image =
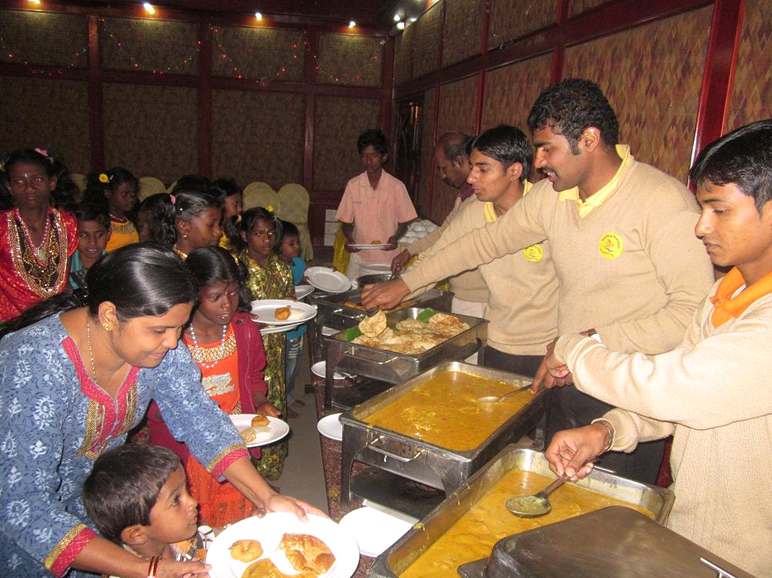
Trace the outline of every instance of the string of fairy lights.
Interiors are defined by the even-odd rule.
[[[268,86],[273,80],[280,81],[285,80],[299,70],[299,77],[303,76],[303,62],[306,54],[310,54],[320,81],[348,85],[363,84],[364,73],[356,72],[345,75],[319,65],[319,55],[315,53],[307,39],[307,31],[302,31],[303,41],[290,41],[285,50],[271,49],[272,54],[286,54],[286,60],[270,65],[273,69],[250,74],[245,70],[254,70],[254,64],[248,67],[241,64],[243,50],[229,50],[227,36],[220,26],[209,25],[207,35],[212,41],[212,48],[216,58],[225,64],[232,76],[238,79],[253,81],[263,86]],[[137,56],[133,49],[133,41],[140,42],[134,38],[127,38],[111,27],[108,19],[101,16],[98,20],[100,38],[103,42],[107,39],[129,64],[133,70],[152,73],[161,76],[173,73],[188,73],[197,62],[202,48],[202,41],[198,39],[178,64],[160,67],[150,63]],[[65,70],[87,68],[88,45],[78,49],[73,54],[69,64],[56,67],[44,67],[25,58],[23,48],[11,46],[0,28],[0,53],[7,62],[28,66],[32,75],[49,77],[62,76]],[[367,58],[366,68],[381,60],[382,40]],[[146,5],[145,10],[152,15],[152,6]],[[262,16],[257,12],[256,17],[258,21],[262,20]],[[357,24],[352,21],[348,26],[353,27]],[[380,79],[380,70],[375,76]]]

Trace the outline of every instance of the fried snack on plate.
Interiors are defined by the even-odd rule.
[[[376,239],[371,242],[372,245],[378,245],[382,244],[381,240],[380,239]]]
[[[306,572],[289,575],[284,573],[277,568],[270,558],[264,558],[248,566],[241,578],[317,578],[317,574]]]
[[[257,435],[255,430],[251,427],[241,430],[240,435],[242,439],[245,443],[251,443],[256,439]]]
[[[255,414],[251,421],[251,427],[267,426],[271,423],[266,416],[262,414]]]
[[[243,539],[235,542],[231,545],[230,550],[231,556],[236,560],[242,562],[250,562],[260,557],[263,553],[263,549],[259,541],[248,539]]]
[[[387,322],[385,313],[379,310],[376,314],[370,317],[366,317],[360,322],[358,326],[363,335],[370,337],[375,337],[382,333],[387,327]]]
[[[306,572],[312,572],[318,575],[327,572],[335,562],[335,556],[323,541],[313,535],[285,533],[279,545],[294,568],[299,571]]]
[[[280,321],[287,320],[290,316],[291,312],[289,306],[277,308],[274,314],[275,319]]]

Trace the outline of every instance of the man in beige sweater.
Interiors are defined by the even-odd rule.
[[[482,265],[477,269],[490,292],[484,317],[489,320],[487,346],[485,350],[485,366],[504,370],[533,377],[538,369],[547,345],[557,336],[557,313],[558,283],[550,255],[549,243],[540,243]],[[462,205],[451,221],[444,225],[441,237],[426,251],[422,253],[420,259],[430,258],[467,233],[495,221],[509,210],[530,191],[531,185],[526,179],[533,161],[533,153],[527,137],[516,127],[501,124],[482,133],[471,142],[471,171],[468,176],[468,182],[473,190],[474,197]]]
[[[708,146],[699,156],[690,174],[703,212],[694,230],[716,266],[735,266],[712,290],[696,312],[680,345],[664,354],[622,353],[579,335],[564,334],[545,363],[553,378],[562,379],[571,370],[576,388],[620,408],[611,410],[593,425],[557,433],[546,454],[554,471],[561,475],[564,471],[573,479],[586,476],[592,467],[585,462],[609,450],[629,452],[640,442],[675,435],[671,457],[676,500],[668,523],[669,527],[754,575],[772,577],[772,503],[764,495],[772,477],[772,389],[769,374],[772,365],[772,119],[742,127]]]
[[[569,79],[546,89],[538,98],[529,115],[528,123],[536,149],[535,166],[549,177],[534,185],[533,190],[497,221],[468,234],[395,281],[366,288],[363,293],[364,306],[388,308],[412,290],[548,239],[559,282],[558,333],[590,332],[616,351],[642,351],[653,354],[670,350],[679,343],[693,313],[713,282],[713,270],[692,230],[699,214],[693,195],[682,183],[646,164],[635,161],[626,145],[618,145],[618,123],[613,110],[597,85],[583,79]],[[611,407],[569,386],[553,395],[548,433],[584,424],[604,414]],[[641,445],[632,454],[610,453],[600,463],[624,476],[654,483],[664,450],[660,441]]]
[[[441,225],[431,233],[409,245],[392,260],[392,271],[396,274],[401,272],[411,257],[425,253],[429,249],[437,242],[462,205],[474,201],[472,187],[466,182],[471,170],[468,148],[473,137],[457,131],[453,131],[444,134],[439,138],[434,150],[434,160],[441,180],[459,191],[452,210]],[[475,269],[457,275],[449,279],[451,290],[454,294],[452,306],[452,312],[483,318],[488,297],[488,289],[479,272]]]

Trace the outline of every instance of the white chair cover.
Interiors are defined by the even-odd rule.
[[[161,193],[166,191],[166,187],[161,180],[154,177],[141,177],[139,180],[139,188],[138,199],[140,202],[149,197],[155,194]]]
[[[313,259],[313,247],[310,232],[308,225],[308,213],[310,202],[309,194],[303,185],[292,183],[283,185],[278,193],[281,205],[278,215],[281,219],[291,222],[297,226],[300,233],[301,253],[301,257],[306,260]]]

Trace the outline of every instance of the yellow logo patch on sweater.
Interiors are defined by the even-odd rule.
[[[618,234],[610,231],[602,236],[599,242],[599,250],[601,255],[605,258],[610,259],[614,259],[618,257],[622,254],[624,247],[623,238]]]
[[[524,249],[523,253],[526,259],[531,262],[538,262],[542,260],[544,253],[543,248],[541,244],[534,244]]]

